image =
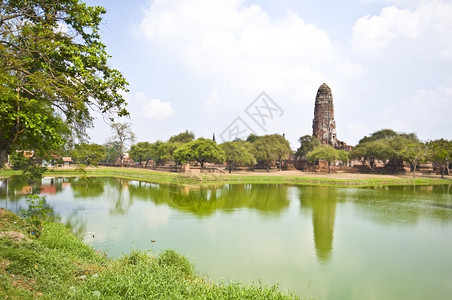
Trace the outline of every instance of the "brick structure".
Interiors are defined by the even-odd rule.
[[[336,125],[334,118],[334,109],[333,98],[332,93],[330,88],[327,84],[323,83],[319,88],[316,95],[314,112],[313,127],[313,136],[317,138],[322,144],[328,144],[338,149],[342,149],[348,151],[352,150],[353,147],[348,145],[345,142],[337,140]]]
[[[337,141],[336,126],[334,119],[334,109],[332,93],[330,88],[327,84],[323,83],[319,88],[316,95],[314,112],[313,127],[313,136],[317,138],[322,144],[328,144],[334,147],[338,146],[337,145]]]

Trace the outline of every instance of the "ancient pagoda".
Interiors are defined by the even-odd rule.
[[[319,88],[316,95],[314,112],[313,127],[313,136],[317,138],[322,144],[327,144],[339,149],[350,151],[353,147],[348,145],[344,142],[337,139],[336,128],[336,124],[334,118],[334,109],[333,98],[331,90],[329,86],[324,82]]]
[[[316,95],[314,112],[313,127],[313,136],[317,138],[322,144],[328,144],[334,147],[338,147],[337,141],[336,126],[334,118],[334,109],[332,93],[330,88],[327,84],[323,83],[319,88]]]

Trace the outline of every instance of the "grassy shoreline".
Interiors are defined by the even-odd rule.
[[[86,168],[86,176],[93,176],[118,177],[134,180],[139,180],[157,183],[172,184],[208,185],[249,183],[260,184],[266,183],[271,184],[309,185],[322,186],[351,187],[389,186],[390,185],[429,185],[452,184],[452,177],[448,176],[442,180],[439,176],[420,176],[413,178],[408,175],[375,175],[347,173],[337,174],[331,174],[307,173],[299,171],[286,171],[266,173],[256,172],[236,173],[228,174],[184,173],[175,173],[149,170],[147,169],[104,167],[94,168]],[[70,168],[61,168],[47,171],[43,176],[80,176],[80,174],[76,169]],[[0,177],[7,177],[21,174],[21,171],[7,170],[0,170]]]
[[[215,283],[199,275],[192,264],[184,257],[172,250],[167,250],[158,255],[144,251],[135,251],[116,259],[109,258],[81,241],[67,228],[62,224],[50,221],[45,221],[40,237],[31,236],[27,230],[29,219],[21,219],[16,215],[0,207],[0,298],[5,299],[167,299],[301,299],[297,296],[287,292],[281,292],[277,286],[244,285],[237,282],[223,283]]]

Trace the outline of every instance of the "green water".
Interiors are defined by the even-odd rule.
[[[193,186],[164,185],[109,178],[91,178],[87,180],[62,178],[46,178],[42,183],[30,186],[20,180],[0,181],[0,205],[16,212],[24,206],[23,195],[32,192],[40,192],[62,221],[68,223],[92,246],[105,251],[113,257],[134,249],[149,249],[155,253],[170,248],[187,256],[196,266],[199,272],[217,281],[231,279],[246,282],[259,281],[265,284],[279,284],[282,289],[291,289],[301,296],[322,299],[452,299],[452,185],[368,188],[364,189],[275,185],[221,185],[209,188]]]

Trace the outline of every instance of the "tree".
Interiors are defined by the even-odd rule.
[[[328,165],[328,172],[330,175],[331,171],[331,166],[334,161],[340,160],[344,162],[348,161],[348,156],[346,152],[343,150],[338,150],[329,145],[320,145],[316,147],[312,150],[312,151],[308,153],[307,157],[309,161],[319,160],[321,159],[327,161]]]
[[[282,166],[282,159],[288,158],[292,151],[288,142],[283,136],[276,134],[266,135],[257,137],[253,137],[254,142],[252,143],[254,148],[253,153],[257,161],[263,163],[266,167],[268,173],[270,164],[274,161],[279,160],[279,164],[280,171]]]
[[[320,141],[315,137],[311,135],[305,135],[301,137],[300,137],[298,141],[300,142],[300,147],[297,149],[296,154],[297,157],[301,157],[305,156],[316,147],[320,145]]]
[[[284,136],[276,134],[272,134],[274,135],[270,135],[271,140],[274,147],[274,150],[278,158],[279,162],[279,169],[281,172],[282,168],[282,162],[283,158],[284,160],[288,158],[293,153],[289,143],[285,138]]]
[[[436,140],[427,142],[427,146],[429,147],[430,151],[430,159],[434,162],[440,165],[441,171],[441,178],[444,178],[444,174],[450,174],[449,169],[449,164],[452,159],[452,141],[447,140],[443,139]]]
[[[122,164],[122,156],[124,153],[128,144],[133,143],[135,140],[135,134],[132,132],[130,123],[112,123],[110,126],[112,130],[113,134],[110,138],[111,143],[112,142],[116,142],[118,144],[119,148],[119,155],[120,156],[116,157],[121,159],[121,166]]]
[[[15,151],[10,157],[10,164],[12,164],[13,168],[22,170],[22,174],[29,180],[37,179],[41,179],[43,174],[48,169],[42,166],[42,158],[36,156],[34,152],[28,153],[24,151]]]
[[[105,155],[102,161],[110,164],[115,163],[116,159],[121,156],[120,145],[119,146],[118,142],[111,142],[111,141],[104,144],[105,151]]]
[[[218,146],[213,140],[202,138],[198,138],[197,140],[184,144],[174,151],[174,156],[177,162],[182,162],[195,161],[199,162],[202,168],[204,168],[204,162],[223,162],[225,158],[225,153]]]
[[[187,143],[193,141],[195,138],[195,136],[193,132],[186,130],[186,131],[170,137],[169,142],[174,143]]]
[[[175,150],[175,143],[167,142],[157,141],[151,145],[151,156],[154,161],[158,164],[163,164],[167,161],[169,161],[173,159],[173,154]]]
[[[408,143],[418,143],[419,141],[415,133],[399,133],[389,129],[383,129],[373,133],[369,137],[365,137],[359,141],[359,144],[351,151],[350,156],[354,158],[363,159],[363,165],[368,159],[371,169],[375,168],[375,161],[378,160],[385,161],[385,168],[391,168],[393,173],[394,173],[397,167],[403,164],[402,146]]]
[[[256,163],[256,160],[251,152],[251,148],[249,143],[241,141],[228,141],[230,142],[225,142],[219,145],[222,150],[224,151],[225,155],[225,160],[227,164],[229,173],[231,173],[233,168],[238,164],[245,165],[252,165]]]
[[[106,151],[104,146],[97,144],[92,144],[82,143],[76,145],[73,152],[73,156],[76,162],[88,166],[92,165],[97,166],[100,161],[102,160],[105,155]]]
[[[112,119],[115,115],[124,116],[128,114],[125,108],[126,104],[121,92],[126,90],[127,83],[120,72],[109,67],[105,45],[100,41],[99,28],[105,9],[98,6],[90,7],[78,0],[64,0],[56,1],[38,0],[22,1],[4,0],[0,4],[0,96],[2,100],[0,104],[0,167],[8,155],[15,149],[31,149],[43,152],[60,148],[69,130],[73,132],[79,137],[83,137],[87,127],[92,126],[91,110],[98,111]]]
[[[419,162],[425,160],[428,156],[429,150],[426,144],[425,144],[421,142],[409,142],[402,145],[402,148],[401,152],[403,159],[407,161],[411,164],[413,172],[413,178],[417,177],[416,176],[416,169]]]
[[[145,161],[145,166],[147,166],[149,160],[152,159],[152,147],[151,143],[147,142],[138,142],[130,147],[129,154],[132,159],[136,162],[140,162],[140,166],[142,161]]]
[[[389,144],[387,140],[367,140],[369,141],[359,143],[350,153],[350,156],[353,158],[362,159],[364,165],[366,161],[369,161],[369,165],[371,169],[375,169],[375,162],[378,160],[384,161],[388,160],[391,156],[392,149],[391,149]]]

